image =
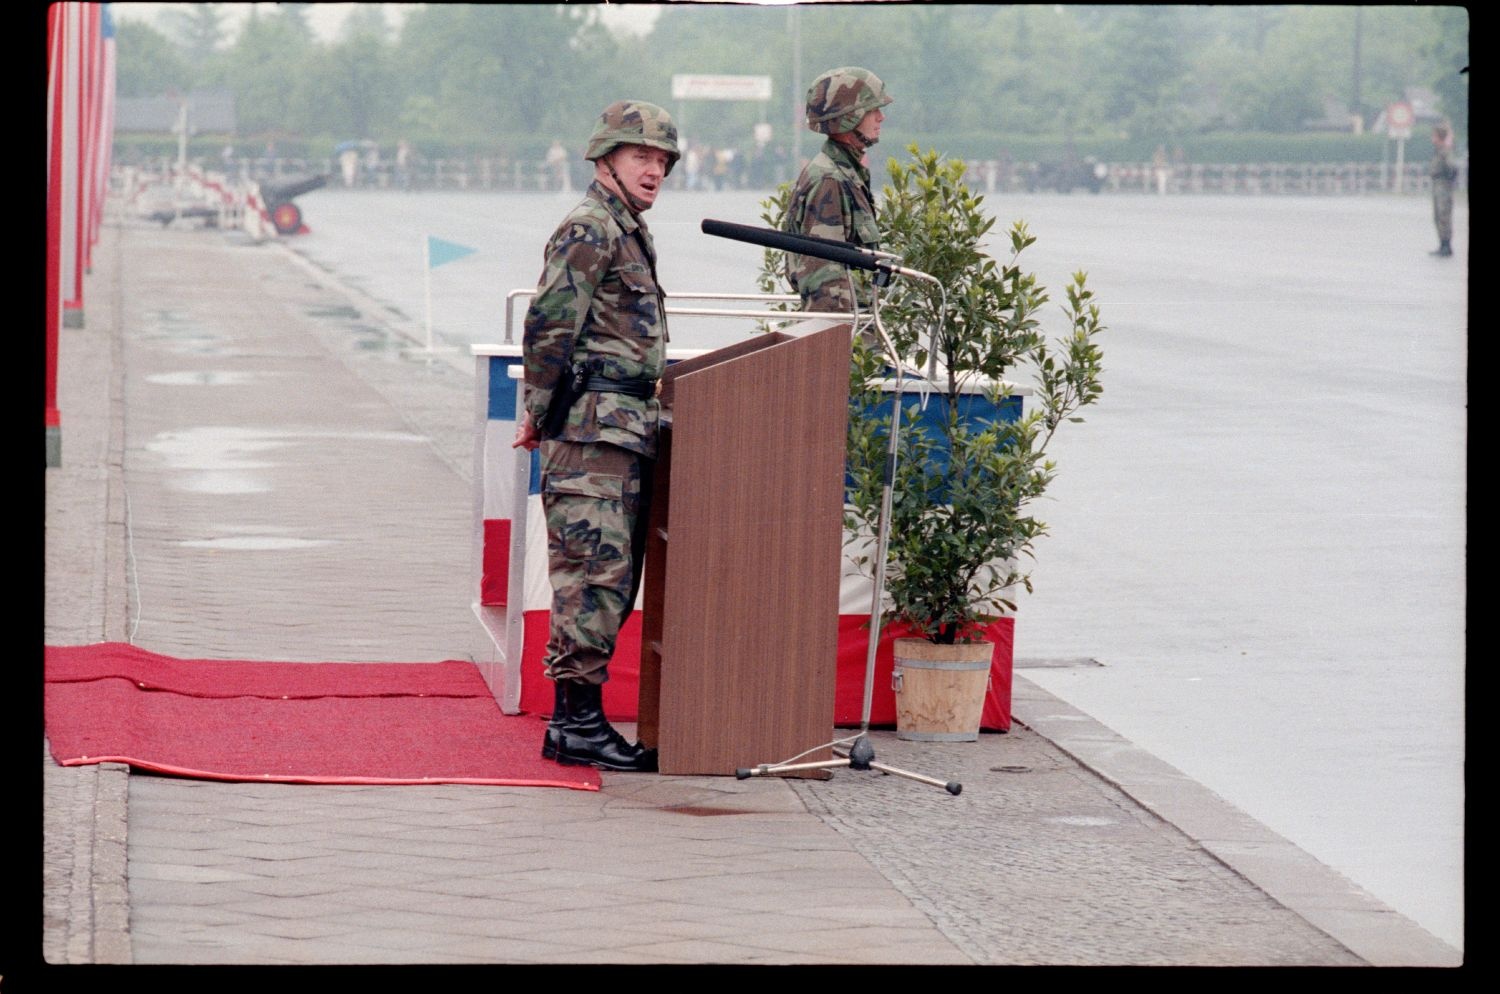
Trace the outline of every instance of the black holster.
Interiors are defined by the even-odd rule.
[[[563,429],[572,406],[584,392],[597,392],[622,393],[642,399],[647,399],[655,395],[657,384],[656,379],[638,378],[624,379],[604,376],[597,373],[586,363],[576,363],[571,368],[570,375],[560,382],[553,394],[542,429],[543,437],[556,438]]]
[[[585,390],[585,386],[590,372],[584,363],[574,363],[571,368],[569,375],[561,380],[554,391],[540,432],[544,438],[556,438],[562,431],[572,406]]]

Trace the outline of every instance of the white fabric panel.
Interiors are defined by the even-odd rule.
[[[517,460],[526,458],[528,454],[512,447],[517,424],[512,420],[486,420],[484,430],[483,467],[483,517],[488,520],[509,519],[512,515],[510,504],[513,476]]]

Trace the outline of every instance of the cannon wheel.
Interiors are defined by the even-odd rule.
[[[293,234],[300,230],[302,222],[302,212],[294,203],[289,202],[278,205],[272,212],[271,220],[278,233],[284,235]]]

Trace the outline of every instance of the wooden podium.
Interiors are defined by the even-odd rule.
[[[799,762],[831,760],[842,546],[850,327],[844,322],[803,336],[769,333],[668,367],[662,389],[663,418],[644,575],[638,733],[642,743],[658,747],[660,773],[732,775],[737,769],[790,760],[817,746]]]

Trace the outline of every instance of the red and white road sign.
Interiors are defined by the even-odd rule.
[[[1414,110],[1411,104],[1405,101],[1396,101],[1387,106],[1386,113],[1388,131],[1391,137],[1400,139],[1409,138],[1415,118]]]

